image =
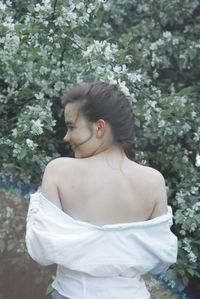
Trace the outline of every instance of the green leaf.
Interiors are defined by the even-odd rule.
[[[4,25],[0,24],[0,32],[2,33],[6,32],[6,27]]]
[[[34,48],[30,50],[31,54],[32,54],[32,58],[35,59],[40,57],[40,55],[38,53],[40,52],[40,48]]]
[[[36,12],[35,11],[35,8],[33,4],[31,4],[27,6],[27,10],[32,13]]]
[[[126,47],[129,45],[129,44],[132,38],[133,37],[129,34],[127,34],[122,37],[122,42],[125,48]]]
[[[28,31],[33,34],[38,32],[41,28],[40,25],[35,25]]]
[[[177,94],[177,95],[182,96],[189,96],[193,94],[194,92],[194,91],[193,87],[189,86],[189,87],[184,88],[180,90]]]
[[[20,156],[21,161],[26,155],[27,153],[27,149],[25,148],[24,147],[21,151]]]
[[[97,21],[99,27],[102,23],[104,18],[104,16],[105,14],[103,10],[98,9],[98,11],[96,13]]]
[[[191,275],[192,277],[194,274],[194,270],[193,270],[189,268],[187,270]]]
[[[196,48],[193,48],[189,50],[188,54],[191,60],[192,60],[196,57],[194,56],[197,56],[198,52]]]
[[[125,49],[121,49],[119,50],[115,53],[119,56],[121,56],[127,53],[127,50]]]
[[[140,128],[141,124],[140,120],[138,119],[136,119],[135,122],[136,127]]]
[[[47,289],[46,290],[46,295],[50,294],[54,289],[51,285],[52,284],[48,285]]]
[[[19,30],[26,28],[26,25],[24,24],[16,24],[15,26],[15,30],[17,31],[21,31]]]

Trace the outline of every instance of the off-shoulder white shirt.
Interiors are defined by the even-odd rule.
[[[160,274],[166,271],[170,265],[176,262],[177,256],[177,238],[170,229],[172,222],[172,211],[169,205],[167,214],[145,221],[126,223],[112,224],[100,226],[74,219],[56,206],[42,195],[41,190],[30,195],[30,202],[27,216],[26,233],[25,239],[28,252],[33,259],[41,265],[57,264],[57,268],[56,277],[52,284],[53,288],[57,290],[61,295],[74,299],[146,299],[151,297],[141,276],[143,274],[149,272],[156,274]]]

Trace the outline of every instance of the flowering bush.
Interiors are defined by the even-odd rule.
[[[103,80],[116,84],[129,98],[136,115],[136,160],[140,163],[152,166],[161,171],[166,179],[169,201],[175,213],[173,230],[179,239],[179,252],[177,264],[172,266],[163,279],[180,292],[190,281],[200,279],[199,266],[199,233],[200,213],[199,196],[200,152],[199,148],[200,132],[200,105],[198,93],[200,87],[198,78],[200,45],[198,39],[200,29],[199,20],[200,7],[198,0],[164,0],[160,1],[118,0],[105,1],[101,0],[71,0],[57,1],[44,0],[40,1],[20,1],[20,10],[10,1],[0,1],[0,15],[1,21],[0,30],[1,112],[1,146],[2,172],[20,178],[26,183],[40,184],[42,174],[47,163],[54,158],[72,154],[62,141],[65,131],[64,124],[62,96],[64,91],[76,83],[95,80]]]

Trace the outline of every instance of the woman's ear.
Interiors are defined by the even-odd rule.
[[[103,119],[99,119],[96,123],[96,131],[97,133],[96,132],[97,135],[95,136],[99,137],[103,136],[106,130],[106,123]]]

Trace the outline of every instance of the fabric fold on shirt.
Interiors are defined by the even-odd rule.
[[[99,226],[90,223],[77,220],[67,214],[56,206],[43,196],[41,192],[37,191],[31,195],[27,219],[26,237],[25,239],[27,248],[31,257],[41,265],[49,265],[55,263],[58,265],[56,279],[52,285],[56,288],[58,292],[65,296],[78,299],[102,298],[103,299],[118,298],[116,293],[116,297],[94,296],[91,289],[90,284],[93,280],[92,286],[107,280],[109,288],[111,282],[113,282],[116,289],[121,285],[121,290],[130,285],[129,294],[136,293],[134,290],[134,285],[141,286],[141,290],[146,293],[141,297],[141,293],[136,297],[129,298],[148,298],[148,290],[144,291],[144,283],[141,279],[141,275],[148,272],[155,274],[160,274],[166,271],[170,265],[176,262],[177,256],[177,238],[172,232],[170,228],[172,224],[172,210],[169,205],[167,214],[145,221],[127,223],[111,224]],[[78,283],[80,296],[76,296],[77,288]],[[128,298],[124,292],[125,296],[120,298]],[[70,289],[74,287],[74,293]]]

